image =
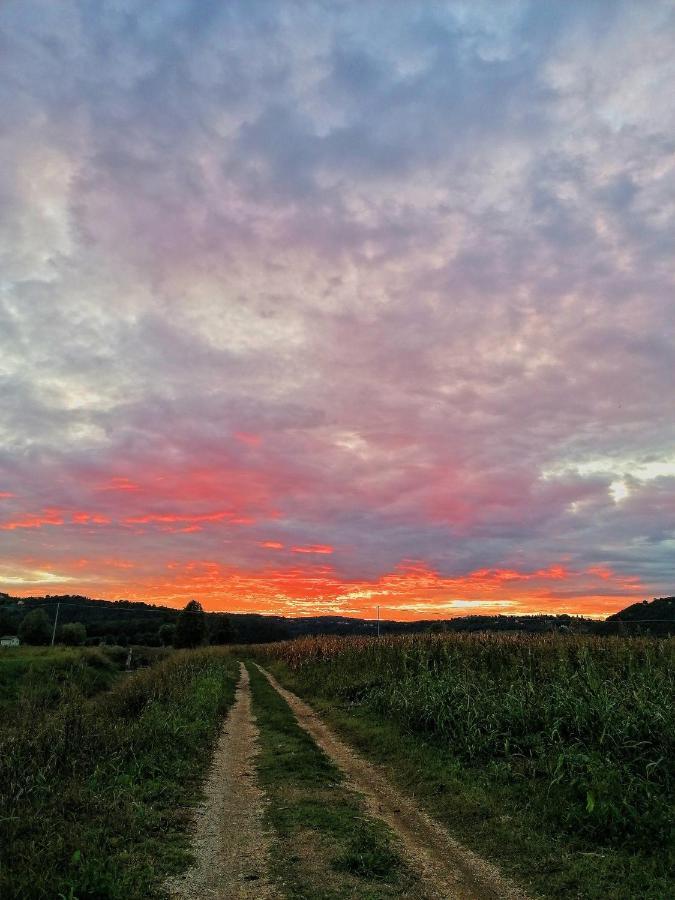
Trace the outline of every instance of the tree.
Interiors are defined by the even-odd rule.
[[[191,599],[180,613],[177,619],[176,628],[174,636],[174,648],[194,648],[204,642],[206,627],[206,617],[200,602]]]
[[[209,643],[212,645],[232,644],[236,639],[236,632],[234,627],[230,618],[221,614],[210,616],[209,627]]]
[[[84,624],[78,622],[76,623],[69,623],[64,625],[61,630],[61,643],[72,646],[80,646],[84,644],[87,636],[86,628]]]
[[[5,635],[12,635],[17,633],[17,617],[4,608],[0,608],[0,634]]]
[[[38,608],[27,613],[23,619],[19,627],[18,632],[21,641],[27,644],[38,645],[46,645],[50,643],[52,632],[52,626],[46,613],[43,609]]]
[[[158,636],[163,646],[171,646],[173,643],[176,629],[176,625],[171,623],[164,623],[159,627]]]

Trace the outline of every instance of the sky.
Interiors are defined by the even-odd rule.
[[[345,614],[407,619],[486,613],[557,612],[604,616],[638,600],[675,593],[675,2],[565,1],[442,2],[406,0],[157,0],[5,0],[0,8],[0,590],[17,595],[72,593],[182,605],[194,596],[208,609],[288,614]]]

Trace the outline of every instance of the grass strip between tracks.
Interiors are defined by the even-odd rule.
[[[272,855],[273,873],[287,897],[317,900],[338,900],[347,896],[373,900],[396,897],[420,896],[414,876],[403,863],[385,825],[368,817],[361,798],[346,786],[340,772],[297,722],[291,710],[258,669],[249,664],[253,697],[253,708],[260,731],[261,752],[257,761],[259,776],[269,801],[268,816],[276,834]]]

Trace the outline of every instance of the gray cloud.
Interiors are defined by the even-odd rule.
[[[266,539],[292,546],[332,545],[331,563],[340,578],[378,578],[405,559],[422,560],[446,577],[486,568],[540,569],[563,561],[576,571],[603,564],[661,594],[672,589],[675,373],[672,237],[675,220],[675,123],[667,89],[673,73],[673,4],[531,3],[334,4],[206,3],[64,3],[58,8],[34,0],[6,3],[0,14],[3,132],[0,142],[0,386],[0,466],[0,520],[8,524],[57,509],[65,523],[0,531],[6,566],[32,559],[66,560],[112,553],[135,561],[213,559],[254,572],[270,563]],[[629,474],[650,460],[673,462],[671,474]],[[101,491],[117,478],[140,486],[138,490]],[[128,520],[154,516],[133,539]],[[98,524],[72,519],[83,511],[106,520]],[[620,481],[627,495],[617,500],[611,487]]]

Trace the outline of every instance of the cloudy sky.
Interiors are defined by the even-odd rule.
[[[0,9],[0,589],[14,594],[73,593],[181,604],[196,596],[209,609],[354,613],[406,618],[485,612],[556,611],[605,615],[637,599],[675,593],[675,2],[356,0],[158,0],[5,0]]]

